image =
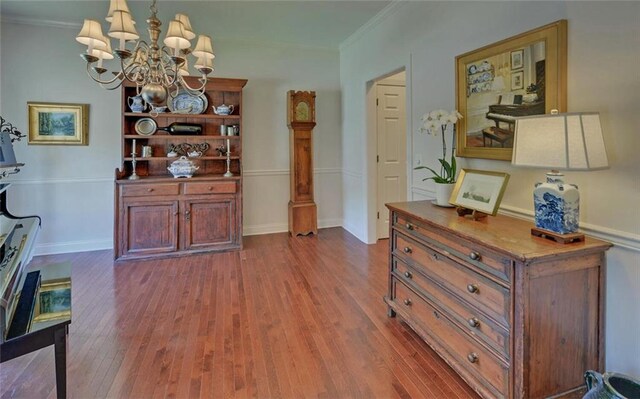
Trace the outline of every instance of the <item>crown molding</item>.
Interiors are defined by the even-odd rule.
[[[3,23],[8,23],[28,25],[71,29],[80,29],[83,25],[80,23],[70,22],[66,22],[50,20],[45,20],[33,18],[14,16],[2,16],[1,21]]]
[[[403,6],[407,3],[407,0],[394,0],[374,16],[340,44],[339,47],[340,52],[341,52],[352,45],[362,37],[369,31],[384,21],[388,17],[394,14]]]

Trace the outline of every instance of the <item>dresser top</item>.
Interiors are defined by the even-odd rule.
[[[528,261],[578,252],[595,252],[607,250],[613,244],[586,236],[585,241],[566,244],[561,244],[551,240],[531,235],[532,222],[503,215],[491,216],[478,220],[458,216],[455,208],[446,208],[435,206],[429,201],[414,201],[412,202],[393,203],[385,204],[390,210],[401,213],[419,220],[426,224],[460,237],[475,242],[523,261]]]

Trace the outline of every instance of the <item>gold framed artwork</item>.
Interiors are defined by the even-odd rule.
[[[508,173],[468,169],[461,169],[459,176],[450,198],[450,203],[465,208],[481,212],[485,214],[496,215],[510,176]]]
[[[566,111],[567,93],[567,21],[561,20],[460,55],[456,57],[456,107],[463,117],[457,124],[457,156],[462,157],[507,160],[511,160],[515,117],[549,113],[553,108],[562,112]]]
[[[78,145],[87,145],[89,108],[88,104],[43,103],[39,102],[28,102],[28,111],[29,125],[28,144]]]
[[[40,288],[36,301],[34,316],[33,322],[40,322],[52,320],[67,319],[71,317],[71,279],[47,282],[43,282]]]

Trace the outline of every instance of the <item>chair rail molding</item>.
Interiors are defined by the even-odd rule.
[[[597,238],[611,242],[616,246],[625,248],[636,252],[640,252],[640,236],[632,233],[617,230],[606,227],[583,222],[580,222],[580,230],[587,234]],[[532,211],[507,205],[502,205],[498,213],[531,221],[533,223],[534,219],[534,215]]]

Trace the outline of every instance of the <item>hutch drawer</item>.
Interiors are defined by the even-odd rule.
[[[210,182],[199,182],[193,183],[189,182],[184,184],[184,194],[231,194],[236,192],[237,190],[235,181],[219,182],[212,181]]]
[[[121,185],[121,192],[123,197],[142,196],[153,196],[174,195],[178,195],[180,190],[180,183],[171,183],[169,184],[133,184]]]

